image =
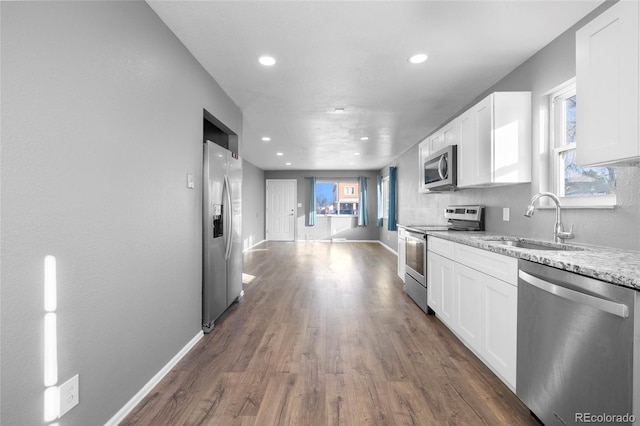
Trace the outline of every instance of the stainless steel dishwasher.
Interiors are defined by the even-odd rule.
[[[519,260],[517,369],[516,394],[545,425],[557,425],[587,423],[632,423],[634,411],[637,407],[638,392],[634,395],[634,354],[639,355],[634,348],[634,332],[636,291],[529,261]]]

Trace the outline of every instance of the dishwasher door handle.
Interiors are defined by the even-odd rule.
[[[599,310],[613,314],[622,318],[628,318],[629,314],[629,309],[627,305],[583,293],[573,290],[548,282],[519,269],[519,277],[524,281],[542,290],[560,297],[595,308]]]

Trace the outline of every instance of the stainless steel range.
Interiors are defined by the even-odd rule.
[[[405,248],[406,257],[405,264],[405,282],[404,287],[405,291],[425,313],[429,313],[427,302],[427,241],[426,237],[428,232],[437,231],[484,231],[484,206],[475,205],[473,206],[449,206],[445,209],[444,216],[448,223],[439,225],[409,225],[404,227],[406,231]]]

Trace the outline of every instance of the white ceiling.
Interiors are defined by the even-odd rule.
[[[265,170],[378,170],[424,137],[503,77],[595,8],[601,1],[515,1],[147,1],[153,9],[243,111],[243,133],[241,153],[248,161]],[[428,54],[430,59],[420,65],[411,65],[406,58],[419,51]],[[256,61],[263,53],[275,57],[278,64],[268,69]],[[334,113],[333,108],[346,108],[343,114]],[[271,142],[262,142],[262,136],[271,136]],[[360,141],[361,136],[369,136],[369,141]]]

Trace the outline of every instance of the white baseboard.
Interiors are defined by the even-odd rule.
[[[156,374],[108,421],[104,426],[117,426],[152,390],[169,372],[195,345],[204,335],[203,331],[201,329],[196,336],[190,341]]]
[[[391,252],[397,256],[398,256],[398,253],[388,246],[381,241],[377,240],[378,243]]]
[[[244,249],[243,248],[243,253],[247,253],[246,252],[251,250],[252,249],[265,242],[267,241],[265,240],[263,240],[259,242],[255,244],[254,243],[251,247]]]
[[[310,243],[379,243],[379,241],[377,240],[357,240],[341,239],[337,239],[333,238],[335,239],[308,240],[304,240],[300,239],[296,240],[296,242],[305,243],[305,242]]]

